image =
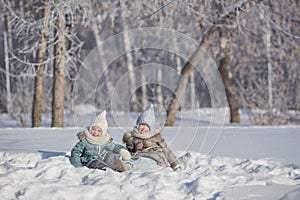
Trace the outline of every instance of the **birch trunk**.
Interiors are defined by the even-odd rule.
[[[273,91],[272,80],[272,75],[271,50],[271,30],[270,23],[267,19],[266,21],[266,25],[265,32],[266,30],[265,37],[265,42],[267,54],[267,58],[268,76],[268,121],[268,125],[272,125],[273,121],[273,96],[272,89]]]
[[[124,26],[125,31],[124,34],[124,46],[126,53],[127,51],[126,57],[127,61],[127,65],[129,73],[129,78],[130,92],[132,104],[132,108],[134,112],[138,112],[138,108],[136,92],[136,81],[134,71],[133,58],[131,52],[131,44],[128,32],[125,30],[128,30],[128,26],[126,23]],[[125,15],[124,12],[126,11],[126,8],[125,1],[123,0],[121,1],[120,1],[123,14],[122,12],[122,14]]]
[[[11,89],[11,83],[10,72],[13,72],[13,66],[9,61],[9,50],[14,48],[13,45],[13,36],[12,38],[13,32],[12,34],[11,16],[8,14],[6,14],[5,17],[5,23],[7,32],[4,32],[3,36],[4,38],[4,42],[5,62],[6,78],[6,82],[7,100],[7,112],[10,113],[12,112]],[[14,2],[12,2],[8,4],[11,6],[15,5],[14,4]]]
[[[163,107],[164,107],[163,97],[162,88],[161,84],[157,84],[157,93],[158,103],[161,105],[160,108]],[[157,71],[157,83],[162,83],[162,69],[160,66]],[[163,110],[158,110],[161,111]]]
[[[132,56],[130,52],[131,48],[129,36],[127,32],[124,32],[124,43],[126,52],[128,52],[126,56],[127,60],[127,65],[129,73],[129,78],[130,90],[130,94],[133,96],[131,97],[132,103],[132,107],[134,112],[138,112],[137,100],[136,91],[135,93],[136,87],[136,81],[134,71],[133,73],[134,68],[133,64],[133,60]]]
[[[105,85],[107,94],[111,94],[113,87],[111,82],[109,78],[108,71],[106,70],[108,66],[108,64],[105,58],[104,50],[102,45],[101,44],[103,41],[100,31],[98,27],[98,23],[102,23],[101,22],[99,14],[98,16],[94,18],[93,23],[92,29],[93,29],[95,39],[96,39],[97,48],[98,48],[99,55],[101,62],[104,76],[106,81],[105,80]],[[108,96],[110,95],[105,95]],[[105,101],[106,102],[109,100]],[[92,3],[91,5],[93,5]]]
[[[142,95],[142,110],[146,110],[146,109],[148,106],[147,89],[147,85],[145,84],[146,82],[146,76],[143,69],[140,71],[142,72],[141,75],[141,79],[142,87],[141,85]]]
[[[11,94],[10,90],[11,92],[10,85],[10,78],[9,61],[9,57],[8,50],[9,52],[7,38],[7,34],[5,31],[3,34],[4,39],[4,43],[5,59],[5,63],[6,79],[6,85],[7,97],[6,95],[7,99],[7,112],[10,113],[11,113]]]

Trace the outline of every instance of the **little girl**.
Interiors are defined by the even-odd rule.
[[[149,159],[156,163],[158,166],[166,167],[170,166],[174,171],[180,170],[181,167],[177,158],[172,152],[165,141],[163,137],[161,132],[162,132],[161,128],[157,129],[154,129],[155,123],[155,118],[153,105],[152,104],[142,113],[141,113],[137,119],[136,124],[132,131],[125,133],[123,137],[123,141],[130,152],[132,157],[131,164],[134,160],[138,160],[142,158],[148,158],[147,163],[149,163]]]
[[[87,127],[84,131],[77,134],[79,140],[77,144],[73,148],[71,152],[70,163],[75,167],[81,167],[85,166],[89,168],[96,169],[103,169],[110,168],[117,171],[121,172],[130,170],[130,166],[124,163],[122,160],[131,160],[131,155],[124,146],[114,143],[111,138],[107,132],[108,125],[106,118],[106,111],[104,111],[94,119],[90,127]]]

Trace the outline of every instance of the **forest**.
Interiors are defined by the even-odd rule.
[[[240,110],[246,110],[249,114],[251,121],[254,125],[273,125],[300,124],[300,0],[226,0],[117,0],[0,0],[0,113],[8,113],[24,126],[41,127],[42,113],[52,113],[52,127],[63,127],[64,111],[73,109],[77,105],[93,105],[98,110],[133,112],[141,112],[151,103],[155,105],[156,109],[167,113],[166,125],[172,126],[179,110],[228,107],[230,112],[230,123],[240,123]],[[23,119],[30,112],[33,124],[26,124]]]

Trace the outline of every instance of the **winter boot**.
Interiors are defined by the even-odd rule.
[[[174,162],[170,164],[171,168],[175,171],[179,171],[183,168],[181,166],[178,162]]]
[[[118,159],[114,161],[114,166],[118,172],[123,172],[131,170],[131,167],[127,164],[125,163],[121,160]]]

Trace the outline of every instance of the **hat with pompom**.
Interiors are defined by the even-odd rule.
[[[91,130],[93,126],[97,126],[101,128],[103,132],[103,133],[107,133],[108,125],[106,117],[106,112],[105,110],[101,112],[92,122],[89,128],[89,132]]]
[[[146,124],[148,125],[150,130],[154,128],[155,124],[155,117],[153,104],[151,104],[147,109],[138,116],[136,123],[136,127],[137,127],[141,124]]]

